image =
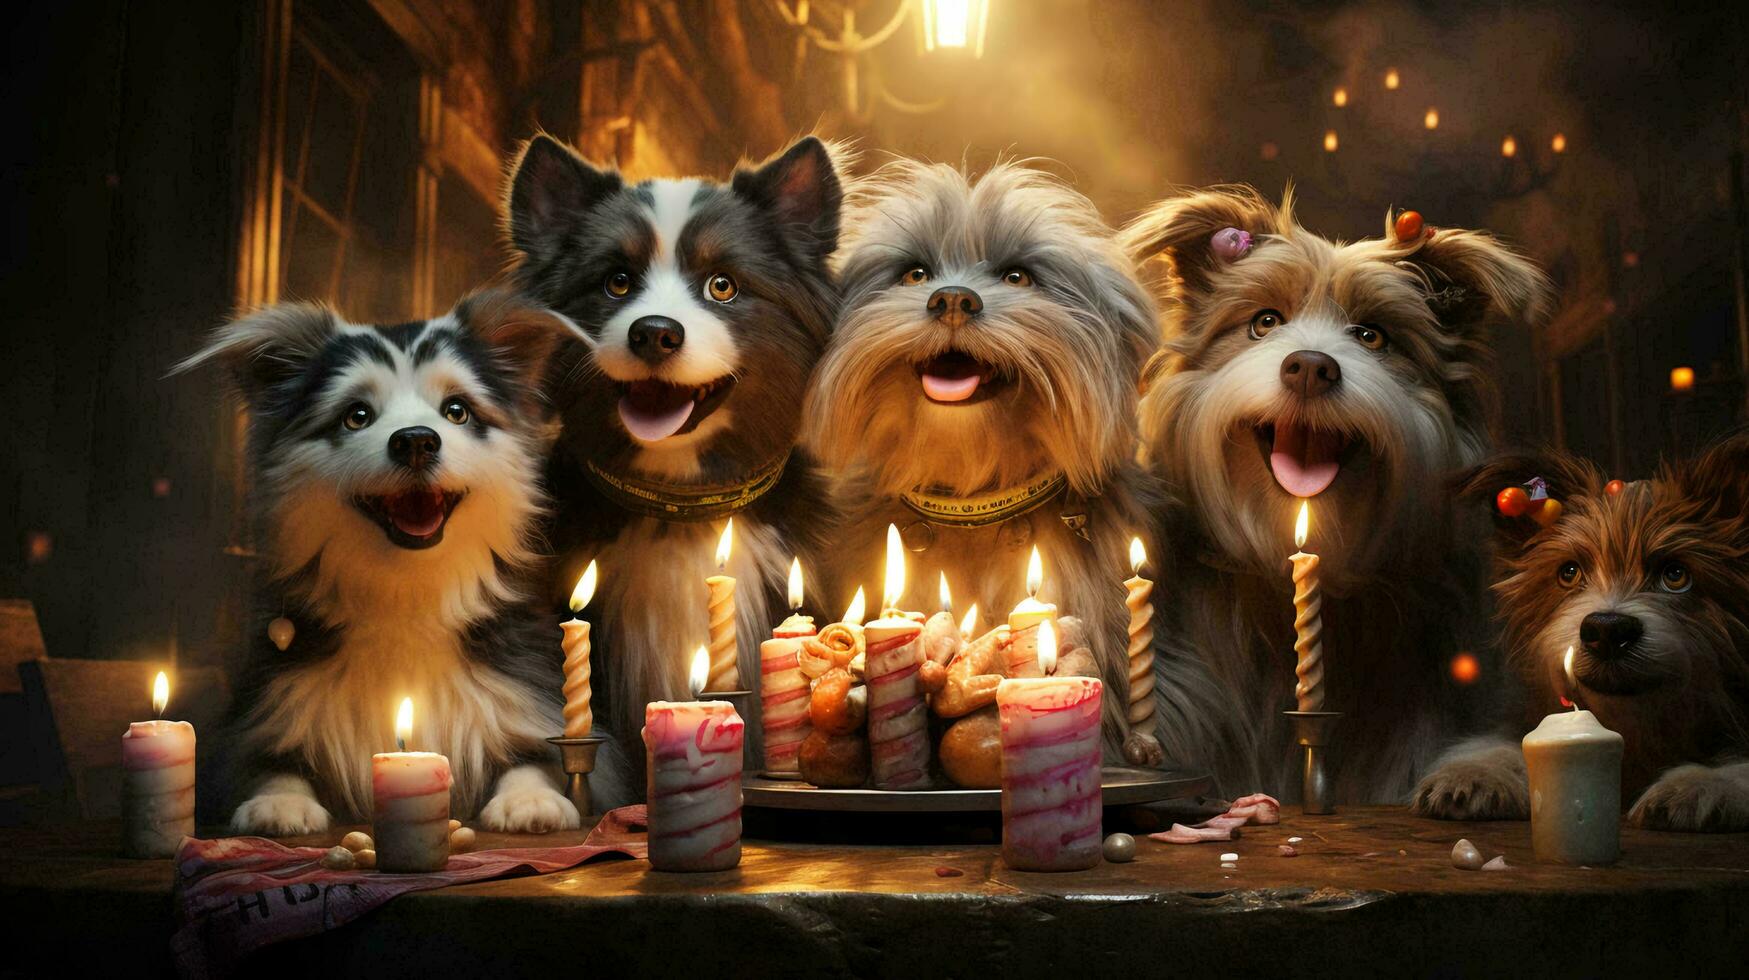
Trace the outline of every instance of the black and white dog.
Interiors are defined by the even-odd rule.
[[[753,686],[759,640],[767,638],[793,555],[808,561],[830,524],[814,461],[795,449],[801,399],[829,333],[836,293],[826,262],[837,244],[842,193],[832,152],[818,138],[804,138],[762,166],[739,168],[727,184],[693,178],[626,183],[616,171],[598,169],[544,135],[531,140],[514,166],[507,208],[508,237],[521,260],[513,274],[519,288],[580,324],[589,339],[564,345],[548,375],[547,392],[564,420],[550,472],[558,506],[553,537],[560,559],[553,586],[565,594],[591,557],[600,560],[601,588],[586,615],[596,626],[597,714],[620,739],[635,738],[647,701],[688,696],[689,656],[707,637],[706,585],[725,520],[735,517],[730,573],[738,579],[737,623],[742,687]],[[642,752],[608,751],[591,779],[598,799],[611,804],[639,795]]]
[[[372,812],[371,754],[395,747],[395,707],[409,695],[416,705],[412,748],[442,752],[453,766],[452,803],[458,815],[471,813],[496,788],[477,816],[485,829],[526,832],[576,827],[580,816],[553,781],[545,738],[561,730],[559,632],[534,607],[541,468],[552,426],[534,383],[556,343],[574,326],[508,293],[480,293],[437,319],[383,327],[350,324],[322,305],[290,304],[264,309],[221,328],[209,346],[176,367],[181,372],[216,358],[230,367],[247,407],[254,515],[265,566],[255,639],[235,710],[239,778],[249,795],[232,816],[236,832],[285,835],[320,832],[335,813],[357,821]],[[289,619],[293,635],[283,649],[267,635],[269,619]]]

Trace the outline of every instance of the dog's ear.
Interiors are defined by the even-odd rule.
[[[618,172],[598,170],[560,142],[542,133],[527,142],[512,164],[506,207],[507,236],[514,249],[537,261],[551,257],[562,245],[565,234],[601,199],[624,186]]]
[[[1544,323],[1554,308],[1554,286],[1540,267],[1533,261],[1485,232],[1440,228],[1424,234],[1419,247],[1402,260],[1419,273],[1429,306],[1442,324],[1454,329],[1464,329],[1482,320],[1490,311],[1531,327]]]
[[[1266,235],[1288,234],[1292,227],[1288,209],[1277,209],[1250,186],[1234,185],[1199,190],[1158,202],[1126,225],[1118,239],[1138,264],[1161,254],[1169,261],[1172,273],[1184,290],[1193,294],[1206,292],[1227,260],[1215,254],[1214,235],[1224,229],[1235,228],[1249,235],[1254,241]]]
[[[505,289],[489,288],[470,293],[457,303],[454,318],[485,345],[494,360],[515,383],[514,395],[520,408],[526,410],[538,400],[541,378],[558,346],[567,338],[575,338],[586,343],[594,343],[572,320]]]
[[[1672,478],[1688,498],[1714,501],[1717,515],[1730,519],[1742,518],[1749,513],[1749,430],[1741,430],[1712,445],[1701,454],[1667,468],[1666,478]]]
[[[265,391],[302,372],[307,364],[337,332],[337,316],[327,307],[309,303],[289,303],[258,309],[218,329],[204,348],[174,365],[168,374],[182,374],[215,359],[224,362],[242,396],[254,405]]]
[[[1564,503],[1573,496],[1594,496],[1602,493],[1604,481],[1596,467],[1581,457],[1557,450],[1547,450],[1539,453],[1505,454],[1493,458],[1457,477],[1459,497],[1487,508],[1501,538],[1515,547],[1523,545],[1544,528],[1529,516],[1507,517],[1501,514],[1496,506],[1497,494],[1508,487],[1518,487],[1539,476],[1547,483],[1549,496]]]
[[[837,247],[843,194],[832,148],[813,135],[799,140],[781,154],[754,169],[738,168],[731,181],[732,190],[770,215],[783,233],[810,263],[823,263]]]

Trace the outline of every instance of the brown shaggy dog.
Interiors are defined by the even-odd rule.
[[[1665,466],[1653,479],[1609,486],[1596,466],[1568,454],[1504,458],[1484,466],[1468,481],[1467,490],[1491,501],[1496,492],[1540,475],[1565,510],[1547,530],[1528,518],[1496,518],[1506,542],[1498,590],[1510,659],[1532,686],[1526,728],[1569,696],[1625,738],[1624,793],[1639,796],[1630,813],[1631,822],[1667,830],[1749,830],[1749,432],[1722,442],[1696,458]],[[1504,742],[1443,767],[1425,782],[1416,801],[1429,812],[1456,818],[1528,816],[1528,792],[1518,743]],[[1564,675],[1563,658],[1573,648],[1573,683]]]
[[[1442,228],[1399,240],[1387,223],[1385,237],[1344,244],[1310,233],[1294,221],[1290,196],[1278,209],[1249,188],[1214,188],[1163,201],[1124,232],[1133,254],[1168,259],[1167,349],[1150,365],[1140,412],[1145,448],[1185,506],[1166,529],[1172,560],[1160,577],[1170,611],[1159,635],[1167,756],[1207,761],[1229,793],[1260,789],[1297,796],[1297,759],[1283,710],[1295,707],[1295,658],[1289,555],[1301,498],[1311,498],[1310,550],[1322,556],[1325,709],[1345,713],[1336,730],[1336,800],[1403,802],[1446,740],[1494,713],[1491,683],[1464,686],[1445,667],[1486,625],[1479,537],[1455,528],[1447,480],[1486,455],[1495,399],[1489,378],[1489,314],[1537,319],[1549,304],[1547,281],[1535,266],[1485,233]],[[1252,243],[1248,251],[1220,247],[1237,235]]]

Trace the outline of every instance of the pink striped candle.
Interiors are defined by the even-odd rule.
[[[799,772],[798,752],[801,744],[812,731],[809,710],[810,683],[799,664],[801,639],[816,633],[811,618],[794,614],[773,630],[773,638],[762,643],[760,693],[762,713],[763,753],[763,770],[782,774]]]
[[[1002,856],[1010,869],[1032,871],[1067,871],[1091,868],[1101,861],[1101,821],[1102,817],[1100,724],[1102,685],[1096,678],[1069,676],[1001,680],[997,690],[1001,749]]]
[[[448,758],[440,753],[399,751],[372,755],[373,800],[373,836],[376,844],[378,869],[387,872],[429,872],[443,870],[449,857],[451,772]]]
[[[865,625],[865,638],[871,778],[874,788],[885,790],[927,789],[931,745],[928,737],[926,705],[918,673],[923,656],[920,641],[923,626],[918,620],[893,614]]]
[[[648,852],[651,867],[664,871],[716,871],[735,867],[741,859],[742,754],[745,724],[728,701],[684,702],[657,701],[647,704],[643,737],[647,750],[647,806]]]
[[[183,838],[194,835],[196,733],[189,722],[160,720],[132,723],[122,737],[123,854],[133,858],[161,858],[173,856]]]

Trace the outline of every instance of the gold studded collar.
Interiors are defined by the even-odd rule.
[[[1066,477],[1060,471],[1035,478],[1027,483],[971,497],[952,496],[935,487],[918,487],[900,494],[901,500],[912,510],[930,522],[962,527],[981,527],[997,524],[1032,511],[1059,495],[1066,486]]]
[[[783,474],[789,455],[785,453],[774,461],[759,467],[744,480],[728,483],[707,485],[677,484],[611,473],[591,461],[586,461],[586,474],[594,486],[619,507],[630,512],[667,521],[692,522],[712,520],[742,511],[776,486]]]

